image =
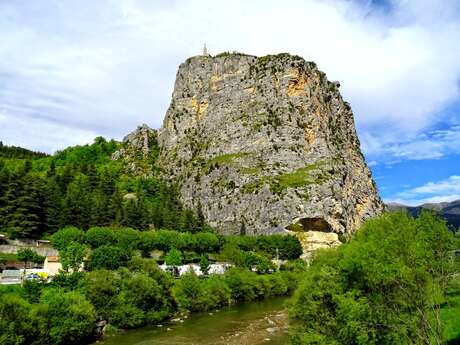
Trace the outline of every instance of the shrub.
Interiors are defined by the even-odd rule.
[[[9,345],[27,344],[31,338],[31,334],[33,330],[33,327],[29,321],[29,316],[31,307],[29,303],[23,299],[18,294],[12,293],[9,293],[0,295],[0,344]]]
[[[35,317],[47,321],[38,323],[38,330],[41,337],[48,339],[50,344],[81,344],[83,340],[87,340],[92,337],[96,316],[93,306],[87,301],[83,295],[75,291],[67,292],[57,289],[46,289],[42,294],[39,304],[35,310]]]
[[[104,269],[115,270],[121,266],[125,266],[130,258],[130,253],[116,246],[105,245],[98,248],[93,251],[89,262],[87,267],[91,270],[100,269]]]
[[[193,242],[194,247],[193,249],[198,253],[202,253],[217,252],[220,248],[220,243],[219,239],[215,234],[207,232],[201,232],[203,233],[198,233],[194,235],[195,239],[194,244]]]
[[[19,249],[16,255],[18,260],[24,262],[26,268],[27,266],[28,268],[28,263],[43,263],[43,262],[45,258],[41,256],[31,249],[29,248],[22,248],[20,249]]]
[[[432,214],[423,212],[417,220],[404,213],[386,214],[365,223],[350,241],[334,250],[323,251],[317,254],[300,287],[296,293],[291,312],[293,316],[300,320],[300,325],[292,340],[292,344],[312,344],[323,343],[346,344],[403,344],[442,343],[442,327],[440,315],[441,305],[445,297],[447,283],[457,268],[451,258],[451,252],[458,246],[444,221],[440,221]]]
[[[210,277],[202,281],[202,285],[204,285],[204,292],[202,298],[202,305],[204,305],[206,310],[214,309],[228,305],[231,303],[231,291],[230,287],[226,283],[224,277],[215,275],[211,275]]]
[[[258,273],[268,273],[268,271],[276,269],[269,259],[261,255],[257,254],[253,252],[244,252],[242,253],[243,257],[243,266],[249,269],[256,269]]]
[[[255,274],[245,269],[241,268],[231,268],[225,275],[225,280],[231,291],[231,296],[233,301],[237,302],[244,301],[251,301],[255,300],[258,296],[257,291],[257,283]]]
[[[200,260],[200,264],[199,262],[201,272],[205,275],[208,275],[209,267],[209,261],[207,257],[208,256],[203,255]]]
[[[119,298],[117,305],[112,314],[112,322],[118,327],[127,329],[131,328],[135,328],[144,325],[145,321],[145,315],[143,311],[136,307],[125,302],[123,298]]]
[[[70,243],[74,242],[78,242],[82,243],[85,236],[84,232],[74,227],[66,227],[61,229],[54,234],[51,239],[52,244],[56,249],[61,250],[65,249]]]
[[[70,244],[64,249],[60,251],[60,259],[63,268],[66,272],[70,269],[74,271],[78,271],[82,268],[82,264],[88,252],[87,246],[77,242],[75,242]]]
[[[85,235],[85,241],[93,248],[97,248],[103,245],[109,245],[115,243],[115,236],[114,232],[111,228],[103,227],[95,227],[88,229]]]
[[[178,250],[174,248],[173,248],[166,254],[165,259],[165,261],[166,265],[171,266],[180,266],[182,263],[182,253]]]
[[[178,302],[180,308],[194,312],[199,311],[205,310],[206,308],[203,304],[203,297],[205,292],[200,280],[193,270],[191,270],[184,275],[183,275],[179,281],[175,284],[174,288],[174,292]]]
[[[86,273],[84,281],[84,290],[87,298],[92,304],[94,306],[98,316],[109,320],[117,303],[117,298],[121,288],[121,280],[118,274],[115,272],[103,269],[101,269]]]
[[[117,245],[129,251],[136,249],[139,247],[141,240],[141,236],[139,231],[129,228],[121,228],[123,229],[118,229],[114,231],[114,235]]]

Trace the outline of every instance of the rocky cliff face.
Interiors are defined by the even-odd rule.
[[[364,160],[355,130],[352,111],[340,95],[338,82],[329,82],[324,73],[318,70],[315,64],[299,57],[286,54],[258,57],[239,54],[224,54],[217,57],[201,56],[190,58],[179,67],[171,103],[158,136],[160,154],[157,162],[166,175],[179,183],[183,204],[196,209],[200,208],[209,224],[226,234],[246,233],[253,234],[277,232],[282,230],[325,232],[339,234],[348,234],[355,230],[362,221],[381,212],[383,207],[370,172]]]
[[[154,165],[156,159],[158,155],[158,150],[157,131],[148,127],[145,123],[126,136],[124,138],[121,144],[122,147],[112,155],[112,160],[117,160],[122,159],[124,163],[126,172],[139,176],[148,177],[153,175]]]

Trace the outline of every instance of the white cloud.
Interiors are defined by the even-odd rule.
[[[363,2],[333,0],[247,1],[198,0],[169,2],[97,0],[88,1],[32,2],[11,1],[0,4],[0,35],[0,109],[6,109],[9,117],[45,118],[49,121],[87,133],[93,131],[119,137],[143,121],[159,128],[168,105],[178,64],[191,55],[199,54],[203,43],[207,42],[211,53],[235,50],[260,55],[289,51],[315,61],[331,80],[341,80],[343,95],[352,105],[365,151],[372,155],[385,154],[403,158],[431,158],[446,154],[450,148],[444,140],[430,137],[428,141],[420,140],[420,134],[442,119],[440,112],[459,97],[458,82],[460,75],[460,13],[458,1],[392,1],[391,12],[379,10]],[[35,149],[50,146],[49,139],[43,136],[27,138]],[[0,137],[12,134],[0,127]],[[21,134],[19,127],[13,134],[19,138]],[[422,142],[427,150],[417,150]],[[434,153],[423,156],[423,151]]]
[[[373,167],[378,165],[377,161],[374,160],[369,162],[366,164],[370,167]]]
[[[378,140],[369,133],[365,133],[361,138],[361,142],[369,155],[385,155],[387,158],[386,164],[391,164],[406,159],[416,160],[431,159],[437,159],[445,156],[449,154],[460,154],[460,125],[452,125],[450,128],[441,130],[434,130],[408,136],[399,140],[391,133],[387,136],[381,136],[377,138]]]
[[[460,176],[454,175],[447,178],[447,179],[435,182],[429,182],[421,186],[406,190],[396,195],[396,197],[385,201],[387,202],[394,202],[401,203],[406,205],[415,206],[425,203],[429,203],[448,202],[460,199]]]
[[[68,146],[92,142],[98,133],[67,126],[58,123],[54,123],[41,119],[25,118],[11,117],[4,112],[0,114],[0,125],[4,133],[0,140],[9,145],[13,145],[30,148],[37,148],[37,141],[42,144],[36,149],[39,149],[45,152],[53,153]]]

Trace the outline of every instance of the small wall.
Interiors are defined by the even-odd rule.
[[[38,254],[42,256],[57,256],[59,255],[58,250],[55,249],[51,247],[46,246],[42,246],[38,247],[34,245],[20,245],[22,246],[6,244],[8,245],[0,245],[0,253],[12,254],[16,254],[20,249],[28,248],[34,251]]]

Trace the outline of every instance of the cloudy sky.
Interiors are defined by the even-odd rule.
[[[67,146],[91,142],[98,135],[120,139],[139,124],[146,123],[155,128],[160,127],[169,102],[178,65],[190,56],[200,54],[205,41],[211,54],[227,51],[239,51],[256,55],[290,52],[316,62],[331,80],[339,80],[344,98],[352,104],[363,150],[384,199],[412,204],[460,199],[460,0],[353,1],[335,0],[238,0],[234,1],[204,0],[161,1],[147,0],[44,0],[40,1],[0,0],[0,138],[4,143],[52,153]]]

